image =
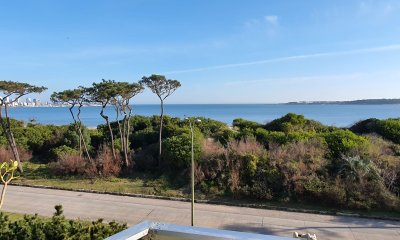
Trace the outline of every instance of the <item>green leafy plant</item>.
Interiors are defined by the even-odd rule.
[[[0,209],[2,208],[4,201],[6,191],[9,183],[16,178],[17,178],[14,174],[18,167],[18,161],[12,161],[12,160],[9,162],[3,162],[0,166],[0,178],[3,184],[3,187],[2,192],[0,198]]]
[[[88,222],[77,220],[67,220],[63,214],[63,210],[61,204],[54,207],[56,211],[51,218],[46,218],[40,217],[36,214],[32,216],[26,214],[21,220],[11,221],[6,214],[0,212],[0,240],[19,239],[61,240],[68,239],[91,240],[100,240],[108,237],[126,229],[128,225],[124,224],[120,224],[114,221],[107,223],[106,224],[102,218],[92,222]]]

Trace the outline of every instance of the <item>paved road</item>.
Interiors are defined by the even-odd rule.
[[[195,226],[208,227],[232,230],[237,230],[257,233],[268,234],[290,237],[294,231],[316,233],[319,239],[327,240],[333,239],[365,240],[369,239],[392,240],[400,240],[400,222],[364,219],[360,218],[299,213],[226,206],[203,204],[196,204]],[[50,217],[54,211],[54,205],[63,204],[65,215],[69,218],[92,219],[103,218],[107,220],[115,220],[133,225],[145,220],[149,220],[186,225],[190,225],[190,203],[185,202],[117,196],[102,194],[83,193],[68,191],[53,190],[14,186],[10,186],[5,200],[4,211],[20,213],[36,213]]]

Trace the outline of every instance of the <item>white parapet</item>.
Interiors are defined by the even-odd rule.
[[[106,239],[107,240],[136,240],[145,237],[149,237],[149,239],[166,240],[226,240],[230,239],[253,240],[292,240],[293,238],[280,237],[276,236],[249,233],[233,231],[213,229],[209,228],[194,227],[171,224],[159,223],[157,222],[145,221],[140,223]]]

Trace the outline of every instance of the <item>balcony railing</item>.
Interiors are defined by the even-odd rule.
[[[231,239],[250,240],[293,240],[293,238],[280,237],[276,236],[248,233],[233,231],[213,229],[209,228],[193,227],[171,224],[158,223],[158,222],[145,221],[136,225],[106,239],[107,240],[135,240],[143,238],[146,239],[169,240],[226,240]]]

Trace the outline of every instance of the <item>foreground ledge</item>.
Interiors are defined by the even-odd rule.
[[[136,240],[146,236],[150,239],[167,240],[214,240],[212,239],[221,240],[235,239],[248,240],[292,240],[293,238],[280,237],[276,236],[248,233],[233,231],[213,229],[209,228],[193,227],[172,224],[168,224],[148,221],[144,221],[140,223],[106,239],[107,240]]]

